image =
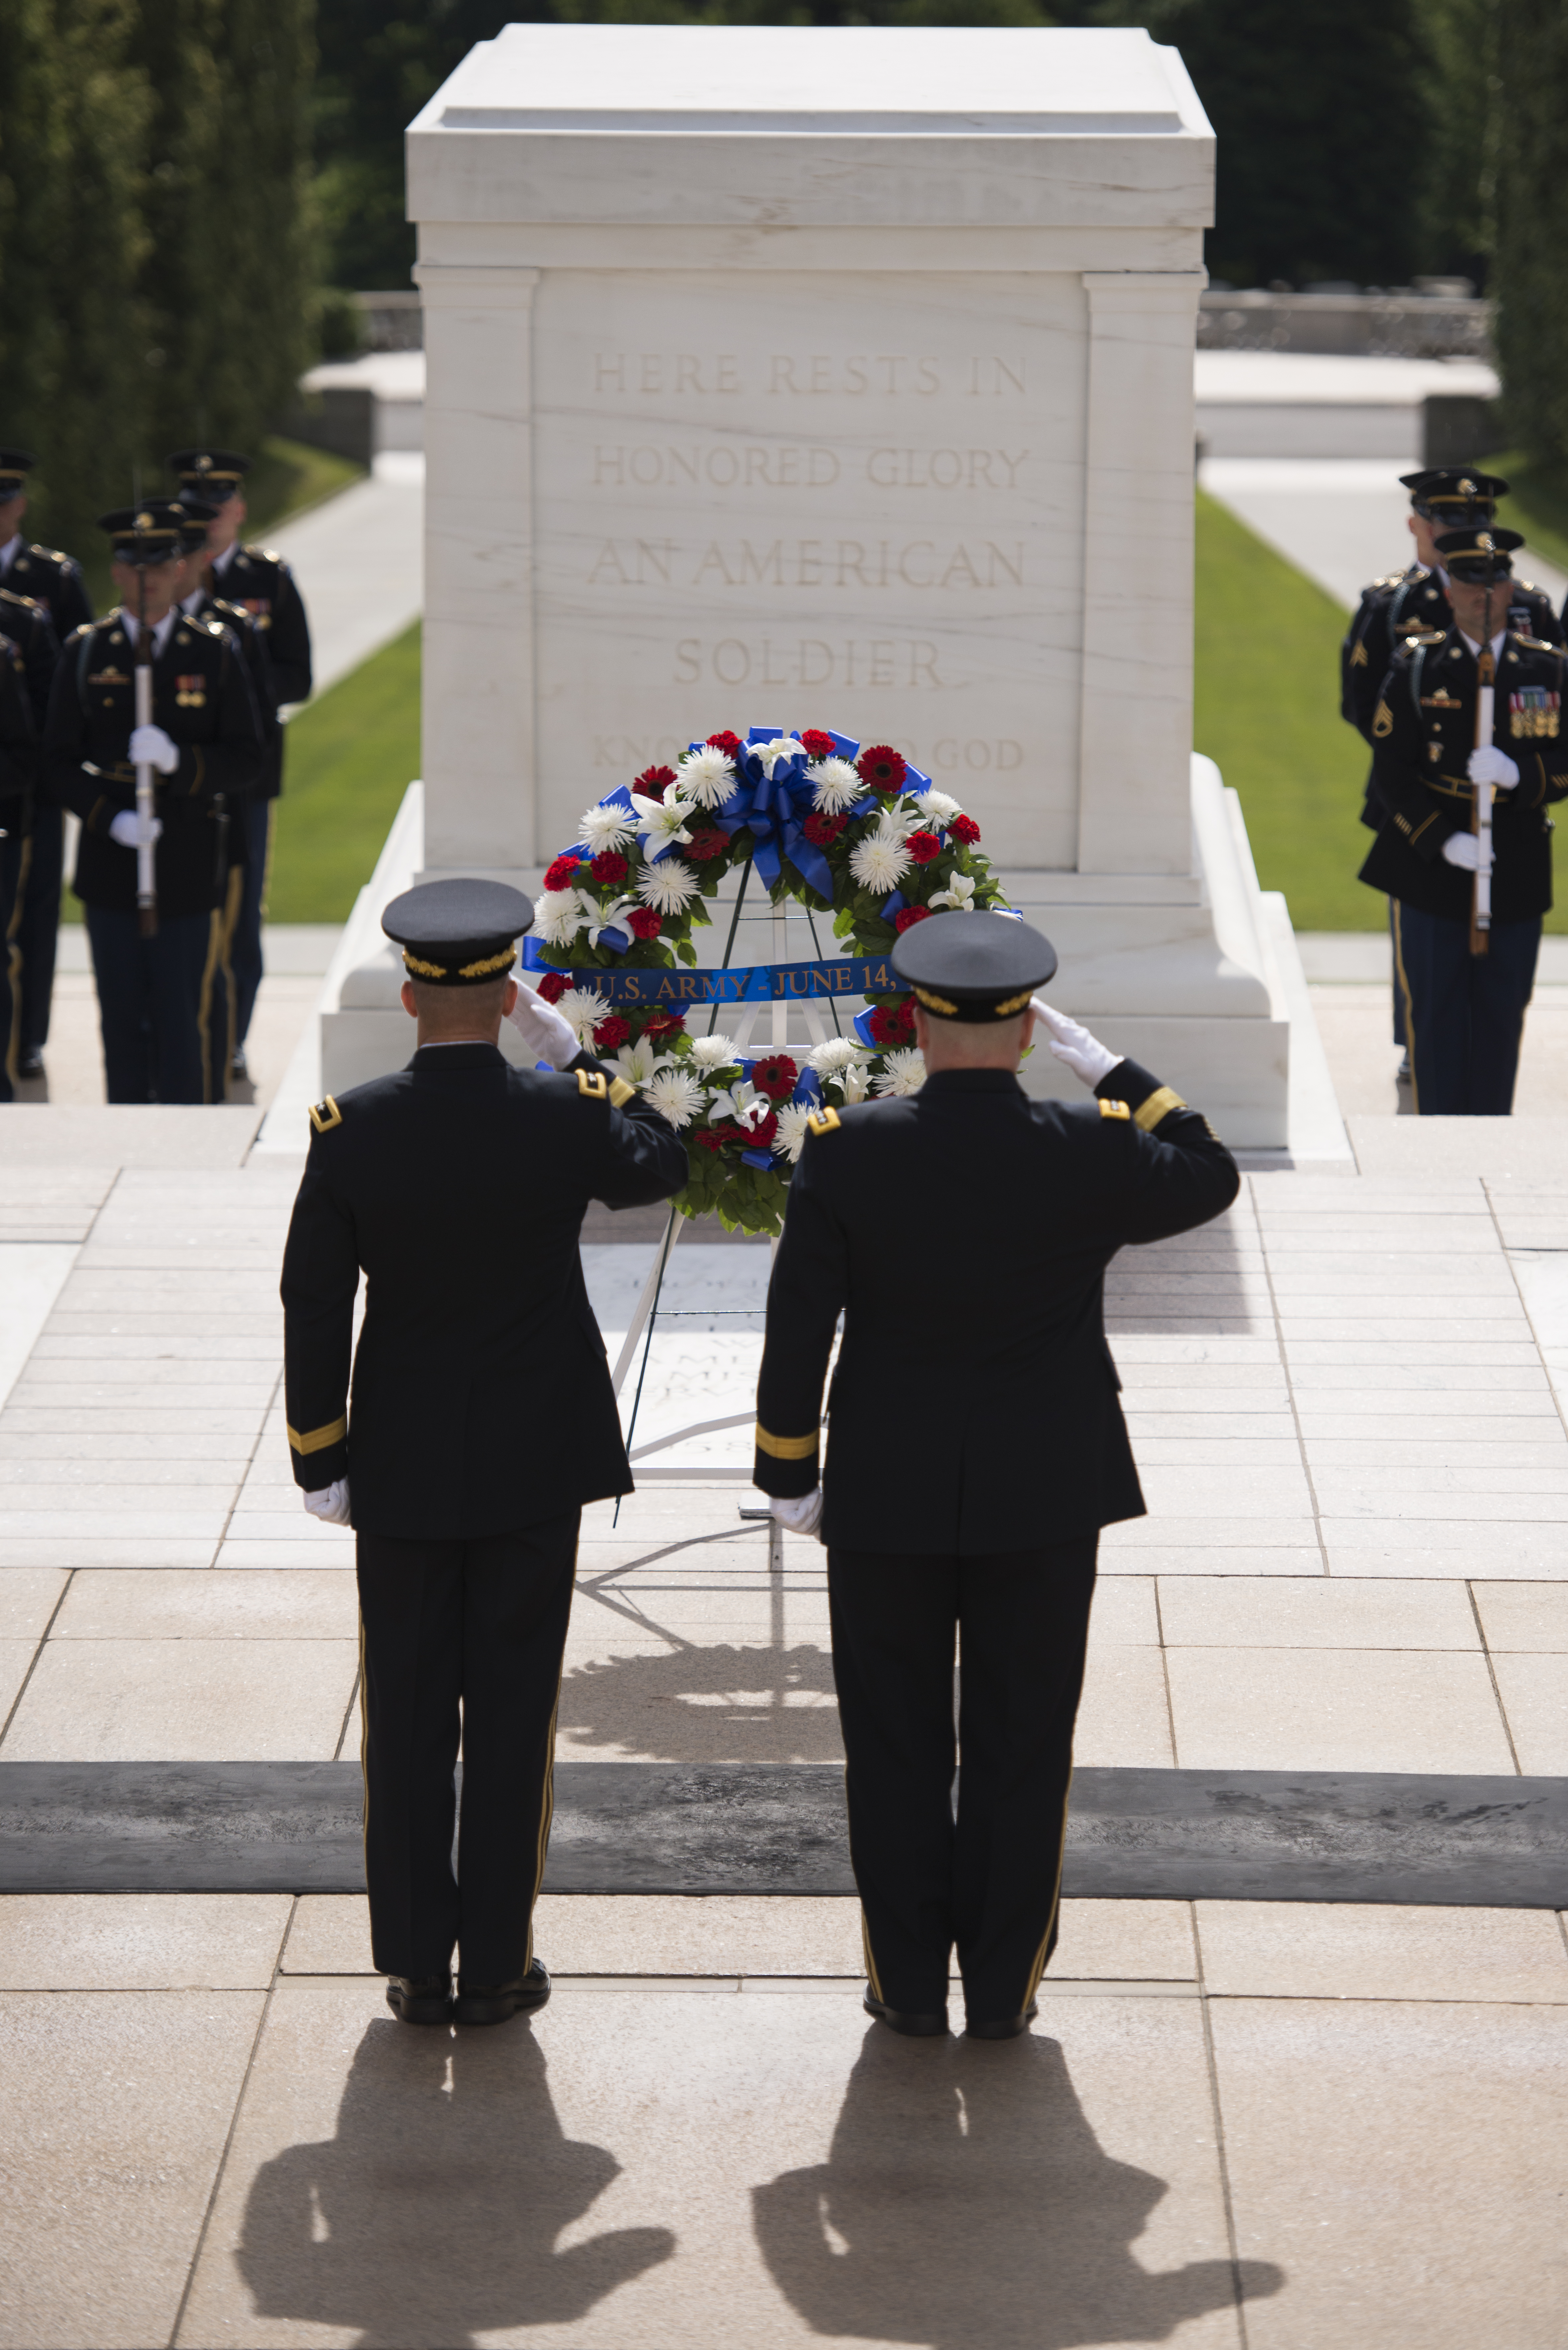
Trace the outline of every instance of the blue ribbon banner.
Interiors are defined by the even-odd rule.
[[[610,1005],[691,1009],[705,1005],[820,1001],[877,994],[905,994],[907,988],[893,971],[888,956],[695,970],[665,967],[610,970],[590,966],[574,967],[569,974],[573,986],[597,991]],[[523,966],[526,972],[551,971],[535,940],[524,940]]]

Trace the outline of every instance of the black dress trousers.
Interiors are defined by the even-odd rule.
[[[382,1972],[424,1980],[443,1971],[460,1944],[462,1972],[472,1985],[499,1985],[524,1975],[532,1960],[532,1914],[545,1864],[552,1812],[556,1717],[581,1513],[577,1509],[513,1534],[470,1540],[402,1540],[358,1530],[357,1543],[364,1687],[365,1846],[375,1966]],[[452,1864],[460,1732],[464,1771],[456,1873]]]
[[[873,1993],[898,2012],[932,2014],[947,2005],[950,1950],[956,1946],[971,2022],[1013,2018],[1026,2009],[1054,1946],[1075,1721],[1081,1691],[1098,1537],[1093,1536],[1033,1550],[967,1556],[829,1551],[828,1574],[834,1660],[846,1761],[846,1794],[852,1857],[863,1909],[867,1969]],[[956,1648],[962,1668],[956,1742],[952,1682]],[[962,1754],[956,1822],[951,1791]]]

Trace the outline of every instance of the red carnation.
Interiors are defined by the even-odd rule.
[[[744,1147],[750,1149],[770,1149],[777,1137],[778,1120],[775,1113],[770,1113],[767,1118],[739,1136]]]
[[[821,730],[806,729],[801,734],[799,739],[810,761],[821,761],[834,754],[835,747],[834,736]]]
[[[574,973],[550,970],[540,978],[536,992],[547,1003],[553,1004],[574,985]]]
[[[900,934],[916,924],[930,917],[931,910],[927,906],[910,905],[899,910],[895,918],[895,929]]]
[[[726,1137],[722,1129],[711,1128],[703,1128],[698,1129],[691,1138],[697,1144],[714,1153],[719,1152],[723,1147]]]
[[[696,832],[683,849],[686,859],[701,863],[710,861],[725,853],[730,846],[728,836],[716,827]]]
[[[922,829],[911,835],[906,843],[909,855],[918,865],[928,865],[940,854],[941,843],[936,835]]]
[[[815,845],[825,847],[832,844],[845,830],[848,819],[844,816],[831,816],[819,812],[807,816],[803,827],[807,839]]]
[[[595,857],[588,868],[593,880],[599,885],[619,884],[627,879],[628,869],[627,858],[618,851],[606,851]]]
[[[869,1024],[874,1043],[884,1049],[912,1044],[914,1033],[910,998],[905,998],[898,1004],[872,1006]]]
[[[628,919],[628,927],[635,938],[645,941],[657,938],[660,934],[661,924],[660,916],[651,909],[644,908],[631,912]]]
[[[901,791],[907,775],[907,764],[903,757],[890,746],[877,744],[863,752],[856,764],[857,773],[870,788],[880,794],[891,795]]]
[[[798,1066],[792,1058],[783,1055],[771,1055],[756,1062],[752,1072],[752,1082],[756,1091],[775,1101],[787,1100],[794,1092],[799,1078]]]
[[[635,779],[634,787],[648,796],[661,800],[668,786],[676,781],[675,770],[661,764],[649,767]]]
[[[685,1014],[656,1011],[650,1014],[645,1024],[643,1034],[648,1036],[658,1037],[684,1032]]]
[[[729,731],[722,731],[710,735],[707,739],[707,745],[720,750],[731,759],[736,758],[743,747],[738,735]]]
[[[630,1022],[621,1014],[614,1014],[598,1024],[593,1031],[593,1042],[596,1051],[612,1051],[629,1041],[631,1034]]]
[[[555,859],[544,876],[544,888],[547,890],[559,890],[571,886],[576,875],[580,868],[582,860],[573,856],[564,854]]]
[[[981,829],[971,817],[961,814],[952,819],[950,827],[952,837],[962,845],[969,846],[978,843],[981,838]]]

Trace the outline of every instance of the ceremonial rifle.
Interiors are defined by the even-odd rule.
[[[156,936],[158,929],[155,844],[151,836],[155,812],[155,790],[151,763],[136,763],[136,808],[139,823],[137,855],[137,899],[139,935],[146,940]],[[147,618],[145,565],[138,564],[139,623],[134,670],[134,719],[138,728],[152,723],[152,641]]]
[[[1489,953],[1491,905],[1493,786],[1488,782],[1476,783],[1472,827],[1478,837],[1478,859],[1474,876],[1469,944],[1470,954],[1480,956]],[[1482,642],[1479,657],[1475,748],[1490,747],[1493,740],[1495,671],[1490,627],[1492,583],[1490,577],[1487,583]]]

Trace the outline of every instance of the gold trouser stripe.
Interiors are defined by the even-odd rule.
[[[286,1424],[287,1440],[292,1450],[303,1457],[323,1450],[347,1437],[348,1424],[347,1415],[342,1415],[332,1423],[302,1434]]]
[[[1415,1035],[1412,997],[1402,953],[1401,916],[1400,901],[1392,898],[1389,901],[1393,918],[1393,934],[1396,972],[1404,1006],[1407,1050],[1410,1064],[1413,1114],[1419,1116],[1418,1088],[1416,1075]]]
[[[820,1427],[809,1435],[802,1437],[784,1437],[775,1436],[767,1431],[759,1420],[755,1431],[756,1449],[772,1458],[788,1461],[807,1460],[818,1451],[820,1440]]]
[[[259,910],[259,918],[264,923],[267,914],[267,903],[274,851],[277,799],[275,797],[268,801],[267,830]]]
[[[222,943],[222,916],[219,909],[211,911],[207,958],[202,979],[197,1018],[202,1076],[202,1100],[209,1107],[213,1102],[211,1055],[211,1003],[213,978],[218,967]]]
[[[15,1084],[18,1069],[22,982],[24,975],[23,955],[18,940],[33,856],[33,837],[30,833],[24,840],[20,851],[15,899],[5,936],[12,1013],[9,1035],[5,1041],[5,1067],[7,1077]]]
[[[1064,1794],[1059,1837],[1057,1867],[1046,1927],[1031,1969],[1020,2012],[1025,2012],[1035,1996],[1045,1967],[1050,1957],[1059,1915],[1066,1825],[1073,1768],[1070,1762],[1067,1790]]]
[[[361,1732],[359,1756],[362,1779],[362,1849],[368,1883],[369,1879],[368,1846],[369,1800],[368,1768],[369,1727],[365,1659],[366,1650],[366,1628],[361,1610],[358,1618],[358,1646],[359,1666],[358,1695],[361,1711]]]
[[[874,1998],[882,2002],[883,1996],[869,1935],[868,1921],[862,1903],[861,1913],[863,1951],[870,1990]]]
[[[1189,1107],[1184,1099],[1168,1087],[1160,1087],[1145,1100],[1133,1113],[1135,1122],[1147,1132],[1151,1132],[1164,1118],[1174,1110]]]
[[[230,868],[220,943],[219,967],[223,976],[226,1011],[225,1053],[221,1080],[225,1099],[228,1069],[237,1045],[237,993],[232,962],[233,947],[243,895],[244,875],[242,867]]]

